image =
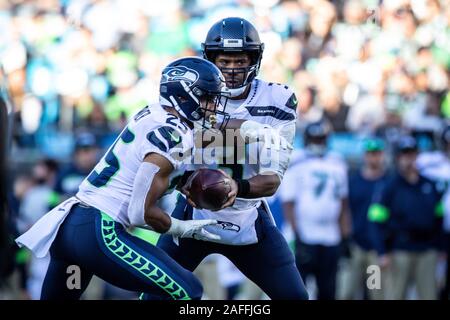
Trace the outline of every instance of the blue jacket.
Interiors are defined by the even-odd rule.
[[[370,206],[374,200],[374,195],[377,189],[386,183],[388,176],[384,175],[374,180],[370,180],[363,177],[360,171],[353,173],[349,178],[349,205],[352,221],[352,240],[363,249],[368,250],[374,249],[370,236],[370,223],[368,219],[368,211]]]
[[[374,247],[380,255],[392,250],[421,251],[433,248],[437,249],[441,248],[443,239],[442,222],[443,211],[441,202],[440,202],[443,192],[436,183],[420,175],[417,183],[411,184],[398,174],[395,174],[379,191],[376,196],[375,202],[369,207],[368,217],[371,222],[370,234]]]

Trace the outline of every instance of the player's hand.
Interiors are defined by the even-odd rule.
[[[263,141],[269,143],[276,143],[279,136],[278,131],[274,128],[266,124],[263,124],[252,120],[248,120],[241,124],[240,133],[243,139],[247,138],[251,141],[257,141],[255,140]]]
[[[288,149],[292,150],[293,148],[292,144],[287,141],[281,134],[279,130],[271,126],[266,124],[262,124],[252,120],[248,120],[241,124],[240,133],[243,139],[249,138],[250,141],[260,141],[264,143],[265,148],[269,149],[278,150],[284,150]]]
[[[231,179],[231,190],[228,194],[228,198],[226,202],[222,205],[221,209],[232,206],[233,205],[235,201],[237,196],[238,188],[237,182],[233,179]]]
[[[269,149],[276,151],[285,150],[293,150],[293,146],[286,138],[282,136],[280,130],[273,128],[269,126],[265,126],[262,132],[262,137],[264,145],[264,148]]]
[[[217,210],[212,210],[214,211],[218,211],[227,207],[229,207],[233,205],[236,199],[237,194],[238,190],[238,186],[236,181],[228,174],[224,171],[220,169],[217,170],[221,171],[229,180],[231,185],[230,191],[227,196],[227,201],[223,204],[221,208]]]
[[[283,150],[293,150],[293,145],[287,141],[288,140],[284,137],[278,132],[277,132],[273,135],[271,135],[270,139],[264,141],[266,149],[272,149],[276,151]]]
[[[193,238],[193,239],[206,241],[213,240],[220,240],[221,238],[220,236],[207,231],[203,227],[213,225],[218,225],[218,221],[213,219],[195,220],[181,220],[171,217],[171,226],[167,232],[167,234],[170,234],[176,237],[185,238]]]
[[[190,191],[191,183],[190,179],[188,179],[186,183],[181,187],[181,191],[186,197],[186,199],[189,205],[190,205],[194,208],[198,208],[198,207],[192,199],[191,200],[189,189]]]

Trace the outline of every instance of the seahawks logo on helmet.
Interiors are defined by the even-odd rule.
[[[199,78],[199,76],[198,72],[189,68],[182,66],[178,66],[176,67],[171,67],[166,69],[163,74],[162,77],[161,83],[184,81],[190,86],[196,82]]]

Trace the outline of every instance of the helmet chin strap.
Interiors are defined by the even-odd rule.
[[[172,105],[179,114],[185,118],[188,119],[186,115],[183,111],[179,106],[176,100],[173,96],[170,96],[169,98],[170,100]]]

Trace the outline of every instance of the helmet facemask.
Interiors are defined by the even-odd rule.
[[[312,137],[308,138],[305,142],[306,145],[305,148],[309,153],[315,156],[320,156],[318,157],[325,155],[325,154],[327,150],[327,137],[325,136],[321,136],[319,137]]]
[[[191,113],[191,118],[195,124],[200,125],[204,129],[209,129],[214,128],[221,130],[225,127],[229,120],[230,116],[225,110],[229,95],[228,91],[216,92],[206,92],[201,89],[195,86],[192,90],[195,94],[198,99],[198,108]],[[221,126],[217,126],[218,123]]]
[[[229,120],[230,116],[225,110],[228,99],[230,95],[226,89],[219,92],[213,92],[205,91],[195,86],[193,88],[183,85],[184,89],[187,94],[170,96],[170,103],[180,114],[184,118],[195,125],[199,126],[204,129],[210,129],[214,127],[219,130],[221,130],[225,127]],[[184,110],[191,109],[184,107],[193,105],[197,106],[189,115]],[[220,126],[216,126],[219,122]]]
[[[322,156],[326,153],[328,145],[328,137],[331,131],[331,125],[326,121],[321,122],[313,123],[308,125],[305,129],[304,137],[305,149],[311,154],[317,156]]]

